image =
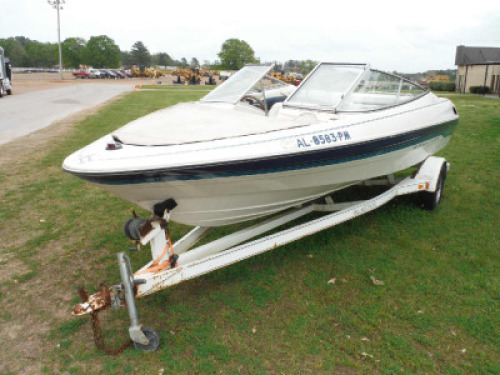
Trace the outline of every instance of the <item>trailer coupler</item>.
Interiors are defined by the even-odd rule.
[[[87,292],[82,288],[78,288],[78,292],[82,301],[75,305],[72,312],[74,316],[90,315],[93,329],[96,346],[107,354],[116,355],[120,353],[128,346],[133,343],[136,348],[145,351],[155,351],[159,346],[159,335],[154,329],[146,327],[142,327],[139,322],[138,311],[135,302],[135,295],[136,285],[144,283],[144,280],[135,278],[131,270],[130,259],[125,253],[121,252],[118,255],[122,284],[109,287],[102,283],[97,292],[89,296]],[[125,343],[116,349],[111,349],[107,348],[101,335],[101,331],[98,317],[98,313],[110,307],[114,309],[125,306],[126,305],[131,323],[129,329],[130,340]]]

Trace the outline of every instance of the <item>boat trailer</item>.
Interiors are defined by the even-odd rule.
[[[145,327],[140,324],[138,311],[135,300],[167,288],[276,248],[344,222],[376,209],[398,196],[416,193],[420,193],[421,205],[427,209],[434,209],[439,205],[449,164],[444,158],[431,156],[425,160],[414,174],[403,179],[390,176],[386,178],[363,181],[362,185],[393,185],[390,189],[368,200],[337,203],[329,196],[324,199],[324,203],[309,203],[198,247],[193,247],[211,227],[196,227],[175,243],[171,244],[168,229],[170,214],[177,204],[171,199],[166,201],[161,205],[162,214],[152,219],[142,219],[135,215],[125,223],[125,233],[137,246],[150,244],[153,259],[134,274],[129,257],[123,252],[118,253],[118,260],[121,278],[121,284],[108,287],[101,284],[98,292],[90,296],[82,289],[79,291],[82,301],[75,306],[72,314],[76,316],[91,314],[96,345],[105,350],[98,324],[97,313],[106,308],[117,308],[126,306],[130,320],[129,335],[131,340],[116,351],[103,350],[109,354],[116,354],[132,343],[138,350],[153,351],[159,347],[160,342],[158,333],[154,329]],[[278,232],[245,242],[312,212],[324,212],[326,215]]]

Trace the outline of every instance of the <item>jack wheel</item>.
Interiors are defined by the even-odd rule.
[[[149,345],[145,345],[135,342],[134,343],[134,347],[137,349],[144,351],[156,351],[158,348],[160,344],[160,338],[158,332],[152,328],[146,327],[142,327],[142,330],[145,335],[149,341]]]
[[[420,192],[420,204],[422,208],[428,210],[432,210],[436,209],[439,205],[441,201],[445,183],[446,176],[447,172],[446,163],[444,163],[441,169],[439,179],[437,183],[436,192],[425,192],[427,191]]]

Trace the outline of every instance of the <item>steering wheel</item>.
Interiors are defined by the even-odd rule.
[[[258,104],[258,107],[263,110],[265,110],[265,105],[263,100],[255,97],[256,96],[250,95],[246,95],[241,98],[242,101],[246,101],[250,104],[253,105]]]

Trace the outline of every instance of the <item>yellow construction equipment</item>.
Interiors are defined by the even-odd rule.
[[[173,82],[179,84],[185,83],[183,84],[186,84],[195,85],[200,83],[204,74],[201,74],[199,69],[178,69],[171,72],[171,75],[176,76],[177,76],[177,80]]]
[[[133,77],[150,78],[158,78],[164,75],[160,70],[153,69],[155,70],[148,69],[143,65],[138,68],[131,69],[131,74]]]
[[[438,75],[432,76],[434,75],[430,75],[426,77],[425,80],[427,83],[433,81],[440,81],[449,82],[450,79],[448,75]]]
[[[275,71],[270,74],[272,77],[287,83],[290,84],[296,85],[296,86],[301,82],[303,78],[301,74],[290,72]]]

